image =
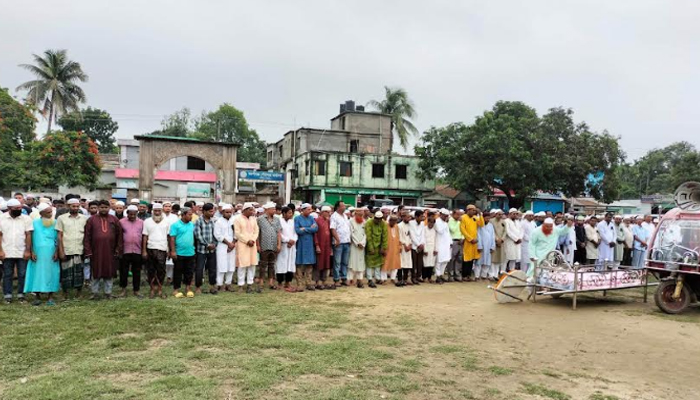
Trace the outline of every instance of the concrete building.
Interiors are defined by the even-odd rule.
[[[354,102],[342,103],[339,115],[331,119],[330,129],[302,128],[288,132],[277,142],[267,146],[267,166],[285,174],[283,196],[288,203],[292,199],[315,203],[322,202],[334,203],[337,199],[353,205],[365,203],[374,198],[392,199],[396,204],[417,205],[422,204],[422,196],[435,190],[435,181],[421,182],[416,176],[419,158],[391,153],[393,142],[391,115],[366,111],[361,107],[355,107]]]

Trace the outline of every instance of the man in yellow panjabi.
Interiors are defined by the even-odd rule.
[[[485,226],[481,211],[475,205],[468,205],[465,213],[460,220],[460,230],[464,238],[462,273],[462,280],[471,281],[471,277],[474,261],[479,259],[480,255],[478,249],[478,228]]]

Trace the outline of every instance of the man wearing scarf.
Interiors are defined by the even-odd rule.
[[[553,218],[546,218],[541,226],[534,230],[529,243],[530,265],[527,273],[528,277],[532,277],[534,273],[533,265],[540,262],[546,257],[548,253],[556,249],[557,244],[560,238],[568,235],[573,225],[573,219],[568,219],[565,224],[555,228]]]
[[[58,217],[56,224],[56,230],[58,233],[58,247],[59,257],[61,261],[61,284],[65,300],[68,300],[70,289],[77,289],[76,298],[80,295],[84,283],[83,256],[83,245],[85,226],[87,222],[87,217],[80,212],[80,200],[73,198],[67,201],[69,212]]]

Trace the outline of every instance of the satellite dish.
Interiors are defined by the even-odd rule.
[[[525,272],[521,270],[513,270],[501,277],[495,287],[494,294],[496,300],[500,303],[506,303],[522,301],[520,297],[526,289],[527,281],[526,282],[527,277]]]

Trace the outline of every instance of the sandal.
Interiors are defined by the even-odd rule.
[[[296,291],[296,289],[292,287],[288,287],[284,288],[285,291],[291,293],[295,293]]]
[[[185,296],[182,292],[178,292],[173,296],[176,298],[181,299],[179,298],[184,298]]]
[[[194,292],[190,291],[188,291],[186,295],[188,299],[189,298],[194,298],[195,295]]]

